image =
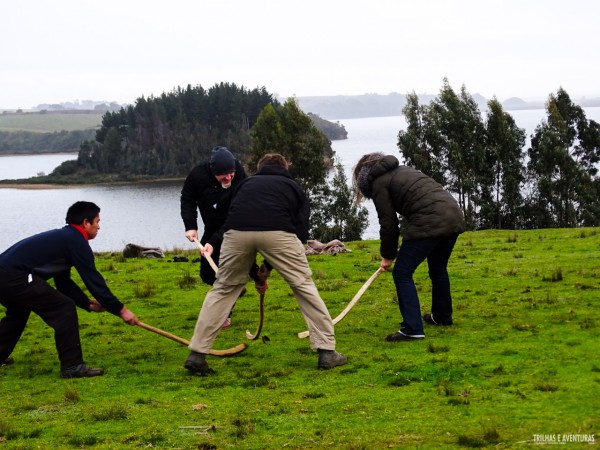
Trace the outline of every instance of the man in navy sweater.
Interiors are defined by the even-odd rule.
[[[44,232],[19,241],[0,255],[0,302],[6,309],[5,317],[0,320],[0,366],[14,362],[10,356],[23,332],[32,311],[54,330],[54,336],[63,378],[74,378],[100,376],[104,373],[103,369],[92,368],[84,363],[80,340],[76,306],[88,311],[101,312],[107,310],[130,325],[137,325],[138,318],[114,296],[95,267],[94,254],[87,240],[96,238],[100,227],[100,208],[92,202],[78,201],[67,210],[65,227]],[[71,278],[70,273],[72,266],[76,269],[93,298],[89,298]],[[54,278],[55,289],[46,281]]]

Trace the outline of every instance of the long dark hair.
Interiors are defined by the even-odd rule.
[[[370,198],[370,189],[368,189],[368,182],[367,177],[372,167],[386,155],[381,152],[374,152],[363,155],[356,164],[353,170],[352,181],[355,197],[355,203],[360,203],[366,198]]]

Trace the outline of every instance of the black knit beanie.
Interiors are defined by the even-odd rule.
[[[211,172],[215,175],[223,175],[229,173],[235,172],[235,158],[231,152],[227,148],[222,146],[217,146],[219,147],[214,147],[211,151],[210,166]]]

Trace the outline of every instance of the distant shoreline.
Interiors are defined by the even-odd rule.
[[[129,185],[152,184],[179,182],[183,183],[186,178],[158,178],[160,179],[145,180],[117,181],[102,183],[95,183],[83,184],[79,183],[69,184],[62,184],[42,183],[38,184],[34,183],[4,183],[0,182],[0,188],[11,189],[33,190],[52,189],[68,189],[99,186],[120,186]]]

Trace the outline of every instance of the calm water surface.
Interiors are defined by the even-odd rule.
[[[71,204],[79,200],[93,201],[101,207],[101,229],[96,239],[90,242],[94,251],[121,251],[127,242],[164,249],[183,248],[195,248],[184,236],[184,230],[179,211],[179,197],[183,181],[114,186],[79,187],[60,189],[14,189],[0,188],[0,253],[18,240],[35,233],[63,226],[66,211]],[[343,163],[350,182],[351,169],[363,154],[377,151],[397,155],[397,133],[406,126],[403,116],[339,120],[348,130],[348,140],[334,141],[332,145],[337,157]],[[76,158],[75,154],[62,155],[16,156],[0,157],[0,179],[24,178],[34,176],[40,172],[49,173],[63,161]],[[529,139],[535,128],[546,116],[544,110],[509,111],[519,127],[525,128]],[[378,223],[372,202],[368,201],[363,205],[369,210],[369,226],[362,239],[378,239]],[[600,107],[584,108],[587,118],[600,122]]]

